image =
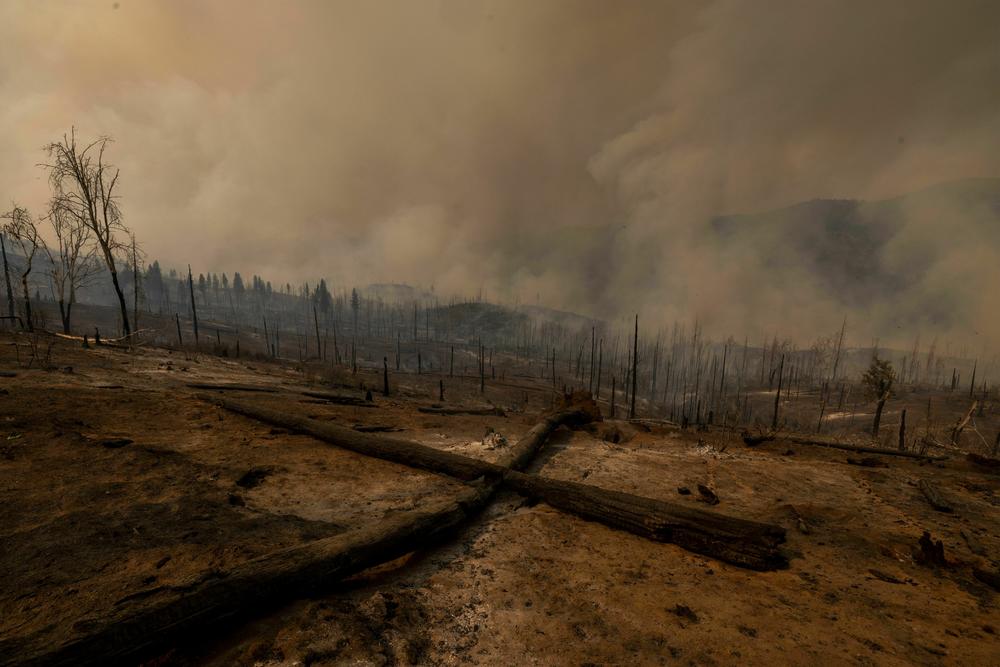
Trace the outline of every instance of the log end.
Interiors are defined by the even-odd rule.
[[[582,413],[586,416],[576,423],[579,424],[594,421],[602,421],[603,419],[598,405],[589,392],[581,390],[577,390],[563,395],[559,406],[556,410],[559,412],[574,411]]]
[[[753,434],[747,430],[742,430],[741,437],[745,445],[751,447],[756,446],[775,439],[774,434]]]

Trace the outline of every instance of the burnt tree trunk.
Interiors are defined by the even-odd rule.
[[[431,406],[422,406],[417,408],[418,412],[429,414],[450,415],[472,415],[495,416],[504,416],[505,414],[501,408],[491,407],[484,408],[464,407],[450,408]],[[443,400],[443,381],[441,381],[441,400]]]
[[[785,529],[779,526],[737,519],[713,512],[569,481],[555,480],[509,470],[504,476],[504,484],[521,494],[541,500],[554,507],[578,516],[657,541],[671,543],[693,552],[709,556],[741,567],[765,571],[787,567],[787,560],[777,548],[785,539]]]
[[[275,387],[267,385],[257,385],[230,383],[218,383],[192,382],[185,385],[190,388],[217,391],[234,391],[251,392],[274,393],[278,391]]]
[[[857,445],[830,440],[792,435],[781,435],[780,439],[797,444],[819,446],[855,452],[928,460],[944,460],[948,457],[882,448]],[[744,443],[749,446],[755,446],[762,443],[778,439],[777,435],[771,434],[760,436],[753,436],[748,432],[744,432],[743,437]]]
[[[596,391],[595,400],[599,402],[600,396],[602,375],[603,355],[603,338],[601,338],[599,342],[598,351],[598,361],[596,383]]]
[[[24,323],[29,332],[34,332],[34,326],[31,308],[30,293],[28,282],[28,272],[22,274],[22,279],[21,279],[23,291],[24,313]]]
[[[885,404],[889,395],[888,391],[881,395],[877,403],[877,405],[873,423],[872,434],[873,439],[878,439],[880,423]]]
[[[266,316],[262,316],[265,345],[266,355],[274,357],[273,348],[270,339],[266,320]]]
[[[5,245],[2,232],[0,235],[0,252],[2,255],[8,307],[8,316],[13,317],[15,316],[15,309],[13,293],[10,277],[9,268]]]
[[[140,279],[137,258],[137,251],[134,233],[131,236],[132,262],[133,280],[133,319],[132,323],[137,333],[139,329],[139,307]],[[70,285],[71,298],[70,302],[72,305],[73,299],[73,289],[74,291],[73,280]]]
[[[899,451],[905,451],[906,447],[906,408],[901,411],[900,425],[899,428],[898,447]]]
[[[72,303],[66,304],[64,300],[59,298],[58,303],[63,331],[63,333],[69,335],[70,333],[70,322]]]
[[[780,400],[782,385],[784,354],[781,358],[778,371],[778,385],[775,399],[773,416],[772,421],[772,429],[777,429],[778,425],[780,404]]]
[[[135,664],[182,641],[190,641],[193,636],[207,636],[210,629],[244,615],[306,595],[380,563],[384,563],[437,542],[486,505],[498,485],[490,482],[476,484],[451,500],[431,508],[386,517],[376,525],[267,554],[234,567],[219,577],[195,578],[172,585],[150,589],[147,595],[135,597],[130,603],[112,606],[110,615],[62,641],[53,643],[50,637],[41,635],[0,641],[0,664],[20,664],[65,666],[123,664]]]
[[[190,264],[189,267],[189,291],[191,302],[193,329],[196,345],[196,349],[199,345],[199,333],[197,316],[195,295],[193,287],[193,278]]]
[[[936,484],[927,479],[921,479],[918,483],[918,487],[922,494],[928,502],[935,510],[946,513],[952,513],[953,509],[940,492]]]
[[[628,416],[630,420],[636,417],[636,401],[637,379],[638,347],[638,315],[635,315],[635,322],[632,367],[631,388],[631,401]]]
[[[320,330],[318,322],[318,314],[316,305],[314,302],[313,309],[315,330],[317,342],[317,357],[322,361],[324,358],[322,345],[322,341],[320,335]],[[388,395],[387,390],[386,391],[386,395]]]
[[[613,375],[612,380],[611,394],[610,409],[610,417],[613,418],[615,417],[616,400],[616,376]]]
[[[320,391],[305,390],[300,393],[305,396],[321,400],[329,403],[341,405],[348,405],[358,407],[377,408],[376,404],[365,399],[364,397],[340,394]]]
[[[963,417],[959,419],[955,426],[953,427],[951,435],[951,442],[953,445],[957,445],[963,430],[971,419],[971,417],[977,406],[977,401],[973,401],[970,407]]]

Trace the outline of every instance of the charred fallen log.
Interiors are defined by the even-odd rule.
[[[504,416],[505,412],[501,408],[491,407],[478,408],[468,407],[462,407],[450,408],[435,406],[423,406],[416,408],[419,412],[427,414],[447,415],[500,416]]]
[[[927,479],[921,479],[918,483],[918,488],[927,501],[935,510],[946,513],[952,513],[953,509],[941,493],[936,484]]]
[[[982,467],[990,468],[1000,470],[1000,459],[988,457],[973,453],[969,453],[967,456],[967,460]]]
[[[521,494],[541,500],[558,509],[657,541],[675,544],[687,550],[742,567],[763,571],[779,569],[788,566],[787,559],[778,548],[785,540],[785,529],[780,526],[738,519],[718,513],[573,482],[556,480],[509,470],[504,476],[504,485]]]
[[[334,404],[371,408],[377,407],[375,403],[362,397],[327,392],[311,391],[301,391],[302,394],[309,397],[319,399],[325,402]]]
[[[976,579],[990,586],[997,591],[1000,592],[1000,572],[986,569],[978,566],[974,566],[972,571]]]
[[[742,438],[746,446],[755,446],[763,443],[780,439],[797,444],[803,445],[818,446],[855,452],[927,460],[944,460],[949,457],[882,448],[850,444],[832,440],[785,434],[784,435],[773,433],[754,435],[744,431]]]
[[[69,666],[130,664],[168,648],[178,640],[187,640],[221,623],[233,620],[243,614],[308,594],[358,572],[434,543],[481,509],[486,504],[499,484],[494,481],[475,484],[456,498],[431,509],[407,512],[386,518],[374,526],[280,550],[246,562],[226,572],[129,596],[128,603],[119,605],[110,615],[73,626],[87,629],[57,641],[47,636],[0,640],[0,665],[62,665]]]
[[[308,418],[234,399],[205,395],[204,399],[217,404],[229,411],[272,425],[313,436],[318,439],[355,452],[468,481],[489,474],[498,475],[502,468],[466,457],[400,439],[360,432],[330,423]]]
[[[276,387],[265,385],[251,385],[231,383],[211,383],[195,382],[184,385],[190,388],[203,390],[222,391],[259,392],[264,393],[276,393],[280,390]]]

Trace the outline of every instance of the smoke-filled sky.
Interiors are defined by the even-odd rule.
[[[121,169],[122,208],[151,258],[204,271],[256,273],[276,281],[326,278],[336,286],[395,281],[434,287],[441,294],[479,292],[611,317],[639,308],[651,322],[698,318],[721,335],[780,331],[807,336],[836,329],[845,315],[857,322],[856,335],[894,336],[900,328],[1000,341],[999,267],[997,212],[950,202],[913,212],[875,257],[883,270],[907,269],[898,294],[859,301],[841,298],[812,262],[790,255],[775,264],[773,250],[782,238],[726,244],[711,233],[713,216],[776,209],[814,198],[885,199],[956,179],[1000,176],[1000,3],[990,0],[878,0],[660,1],[548,0],[533,2],[458,0],[277,2],[246,0],[99,1],[7,0],[0,5],[0,202],[14,199],[39,212],[47,199],[41,147],[75,125],[82,136],[113,135],[112,159]]]

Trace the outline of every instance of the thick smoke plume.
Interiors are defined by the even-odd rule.
[[[696,318],[718,334],[811,336],[836,330],[846,315],[853,335],[909,340],[919,331],[982,345],[999,343],[1000,183],[986,180],[933,189],[936,184],[1000,174],[1000,5],[994,2],[846,1],[712,2],[325,2],[121,2],[6,2],[0,8],[0,196],[41,210],[46,196],[40,147],[75,125],[83,135],[111,134],[122,177],[123,210],[151,255],[167,263],[298,281],[327,277],[335,286],[395,281],[434,286],[439,295],[487,293],[500,299],[545,304],[609,318],[640,308],[649,323]],[[921,191],[888,205],[869,204],[845,211],[832,204],[771,215],[724,217],[780,209],[818,198],[881,200]]]

